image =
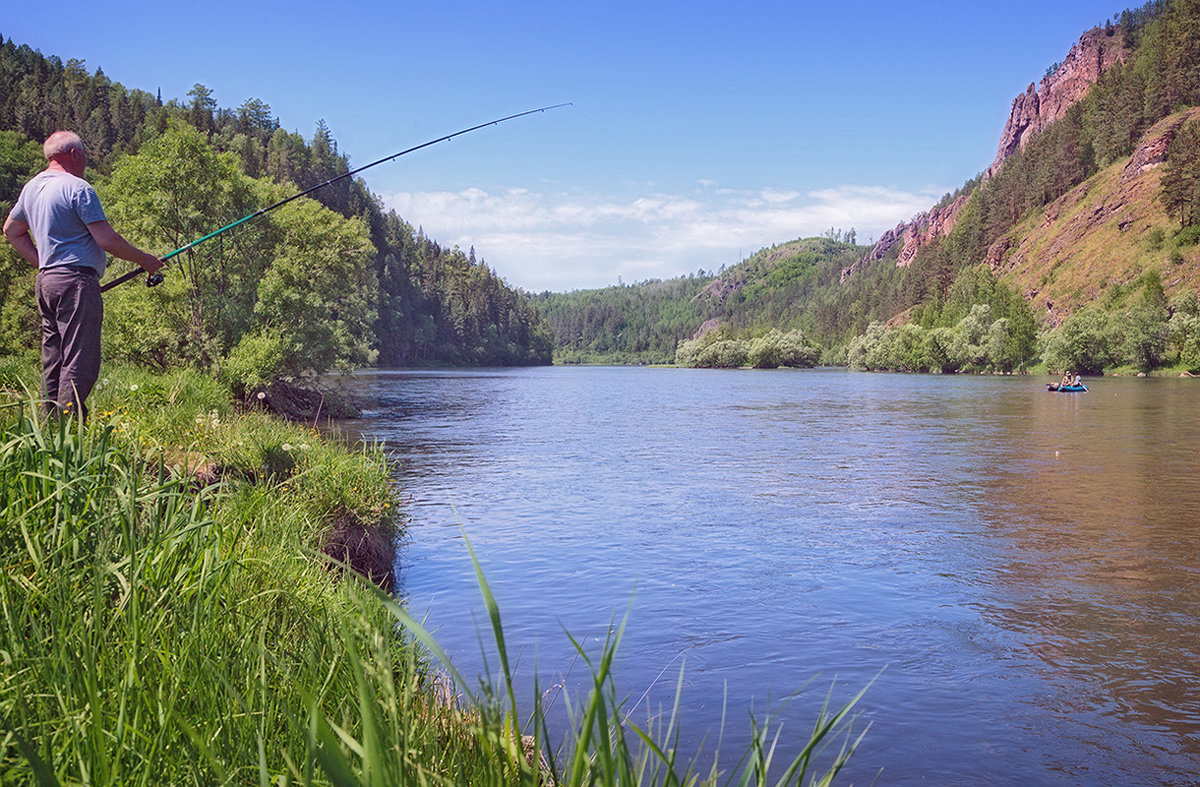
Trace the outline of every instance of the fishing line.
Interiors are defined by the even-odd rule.
[[[254,213],[248,215],[171,252],[161,258],[165,262],[179,254],[242,224],[250,221],[304,196],[370,168],[408,154],[477,130],[536,113],[540,113],[566,106],[572,106],[571,101],[559,104],[542,107],[518,113],[476,125],[412,147],[341,174],[277,202]],[[143,273],[141,267],[134,270],[102,286],[101,292],[111,289]],[[155,286],[164,280],[161,272],[148,275],[146,282],[147,286]]]
[[[638,161],[657,177],[668,184],[682,194],[686,194],[686,190],[671,178],[663,173],[629,146],[612,132],[577,106],[572,104],[576,112],[594,125],[614,142]]]

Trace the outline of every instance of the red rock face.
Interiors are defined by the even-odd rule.
[[[937,238],[947,235],[955,225],[958,215],[969,199],[969,194],[962,194],[947,205],[934,209],[909,225],[903,234],[904,245],[897,260],[897,267],[906,267],[912,262],[920,248],[927,245]]]
[[[1014,99],[1008,120],[1001,137],[996,158],[984,176],[990,179],[1006,158],[1024,146],[1026,142],[1050,124],[1063,117],[1069,108],[1083,98],[1104,71],[1125,60],[1126,53],[1123,37],[1117,28],[1096,28],[1084,34],[1065,59],[1054,71],[1043,78],[1037,88],[1032,82],[1025,92]]]
[[[897,267],[906,267],[911,264],[919,249],[929,244],[934,240],[947,234],[952,230],[959,214],[969,199],[969,194],[961,194],[948,204],[920,214],[909,222],[900,224],[884,233],[869,253],[862,259],[841,272],[842,284],[865,264],[883,259],[897,243],[902,244],[897,260]]]
[[[1025,92],[1015,98],[1000,141],[996,158],[985,172],[984,179],[990,178],[1005,160],[1051,123],[1063,117],[1068,109],[1083,98],[1104,71],[1124,61],[1126,56],[1123,37],[1118,28],[1096,28],[1085,33],[1060,65],[1037,85],[1031,83]],[[903,243],[897,262],[901,268],[909,265],[920,248],[951,231],[961,209],[966,202],[966,196],[961,196],[949,205],[923,214],[884,233],[875,246],[863,259],[842,271],[841,279],[843,283],[864,265],[882,259],[898,243]]]
[[[1167,151],[1181,127],[1192,120],[1200,116],[1200,111],[1192,110],[1183,114],[1171,116],[1157,123],[1147,131],[1133,153],[1122,175],[1122,182],[1127,182],[1140,175],[1165,163]]]

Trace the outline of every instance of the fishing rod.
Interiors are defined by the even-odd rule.
[[[161,258],[164,262],[190,249],[227,231],[325,187],[370,168],[422,149],[483,128],[525,116],[571,105],[571,101],[521,112],[464,129],[415,146],[349,171],[311,187],[246,216],[172,251]],[[135,277],[143,272],[139,267],[101,286],[102,293]],[[156,272],[147,276],[146,285],[151,288],[163,282],[163,274]]]

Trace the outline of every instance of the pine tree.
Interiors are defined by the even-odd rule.
[[[1183,124],[1170,146],[1162,179],[1160,198],[1168,213],[1178,217],[1182,228],[1200,223],[1200,117]]]

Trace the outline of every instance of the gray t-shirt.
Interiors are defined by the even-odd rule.
[[[107,220],[94,188],[84,180],[65,172],[47,170],[37,175],[25,185],[10,213],[11,218],[28,224],[38,252],[40,270],[67,265],[91,267],[102,277],[106,266],[106,254],[90,234],[86,224]]]

